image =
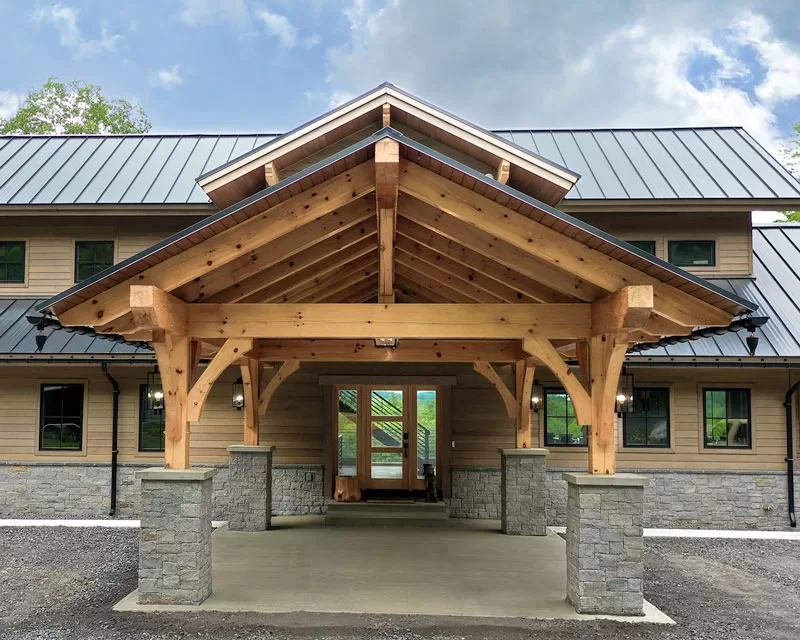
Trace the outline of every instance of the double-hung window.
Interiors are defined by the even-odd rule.
[[[0,241],[0,283],[9,284],[23,284],[25,281],[25,241]]]
[[[114,241],[77,241],[75,244],[75,281],[80,282],[91,277],[104,270],[110,267],[114,264]]]
[[[706,448],[752,448],[751,428],[750,390],[746,388],[704,388],[703,393],[704,431],[704,443]]]
[[[669,389],[665,388],[645,387],[635,387],[633,394],[633,412],[623,414],[623,447],[666,448],[670,446],[670,428]]]
[[[83,445],[84,399],[84,385],[79,383],[46,383],[41,385],[40,392],[40,422],[39,445],[40,450],[81,450]]]

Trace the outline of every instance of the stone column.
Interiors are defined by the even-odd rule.
[[[547,518],[546,513],[546,458],[549,450],[532,448],[530,449],[500,449],[501,459],[501,520],[502,532],[509,535],[546,535]]]
[[[212,510],[212,484],[216,469],[193,468],[180,470],[160,468],[141,470],[136,474],[141,480],[141,526],[140,530],[138,599],[140,604],[200,604],[212,594],[211,558]]]
[[[567,519],[566,542],[567,564],[567,595],[577,612],[586,614],[643,615],[643,537],[642,528],[644,487],[648,482],[647,478],[632,474],[597,475],[585,473],[564,473],[567,484]]]
[[[272,453],[275,446],[249,445],[230,445],[228,449],[230,456],[228,483],[228,494],[227,513],[229,530],[237,531],[264,531],[270,529],[272,510]]]

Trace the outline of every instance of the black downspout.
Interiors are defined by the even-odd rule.
[[[103,362],[101,365],[103,373],[110,383],[113,390],[112,431],[111,472],[110,505],[109,516],[114,516],[116,511],[117,483],[118,449],[118,427],[119,399],[120,389],[116,380],[109,374],[107,363]]]
[[[794,489],[794,457],[792,396],[800,387],[800,381],[798,381],[787,391],[784,405],[786,414],[786,428],[787,450],[786,460],[787,468],[788,506],[790,526],[795,527],[797,526],[795,510]]]

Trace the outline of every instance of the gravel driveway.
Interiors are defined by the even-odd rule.
[[[3,640],[66,639],[86,640],[199,638],[220,639],[397,639],[540,639],[557,640],[572,638],[613,640],[666,638],[673,639],[749,638],[800,639],[800,543],[788,541],[646,539],[646,597],[679,623],[675,627],[593,622],[420,618],[369,616],[341,616],[298,614],[271,616],[240,614],[119,614],[111,612],[112,605],[136,587],[137,530],[50,528],[4,528],[0,530],[0,636]]]

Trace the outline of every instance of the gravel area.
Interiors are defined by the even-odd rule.
[[[558,640],[573,638],[608,640],[643,639],[796,639],[800,637],[800,542],[784,541],[677,539],[646,539],[646,597],[679,623],[675,626],[633,625],[601,621],[586,623],[553,621],[497,620],[457,618],[294,614],[271,616],[243,614],[118,614],[111,611],[112,605],[136,587],[137,530],[49,528],[1,528],[0,533],[0,637],[4,640],[114,640],[119,639],[164,640],[176,638],[242,639],[399,640],[545,639]]]

